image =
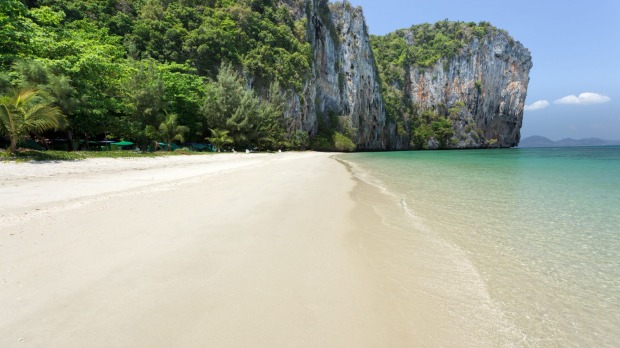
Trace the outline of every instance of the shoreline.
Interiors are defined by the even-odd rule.
[[[383,275],[383,284],[389,283],[398,304],[402,319],[409,327],[410,333],[414,334],[414,340],[406,343],[415,346],[508,347],[516,346],[523,340],[524,334],[505,314],[490,296],[486,283],[463,249],[442,238],[408,207],[404,197],[395,192],[353,161],[346,159],[346,155],[337,155],[336,159],[345,166],[357,184],[351,194],[356,204],[354,216],[367,218],[362,233],[358,233],[359,244],[367,251],[367,257],[377,272]]]
[[[296,153],[260,156],[241,165],[235,157],[225,166],[204,163],[179,170],[186,175],[177,182],[169,177],[132,186],[121,188],[116,183],[102,192],[101,182],[124,181],[110,173],[99,174],[68,173],[31,181],[3,180],[2,190],[13,192],[13,208],[3,210],[3,232],[0,236],[0,305],[4,313],[0,318],[0,345],[5,346],[192,346],[348,346],[371,347],[415,342],[391,290],[360,249],[358,234],[368,220],[357,221],[352,214],[357,204],[350,196],[356,184],[344,166],[325,153]],[[25,204],[17,198],[20,190],[36,192],[42,187],[51,187],[65,180],[64,200],[39,190],[48,201]],[[134,169],[129,172],[141,177],[158,169]],[[99,193],[93,194],[83,189],[89,185],[99,187]],[[31,209],[42,209],[36,214],[24,214]],[[6,218],[21,216],[5,225]]]
[[[360,179],[360,171],[339,154],[306,152],[298,153],[211,156],[201,159],[118,160],[81,162],[65,166],[54,163],[30,167],[25,180],[13,173],[13,177],[0,175],[0,191],[9,203],[0,207],[0,224],[5,232],[0,235],[0,307],[8,309],[8,315],[0,316],[0,345],[5,346],[132,346],[143,347],[180,345],[233,346],[349,346],[364,347],[389,346],[511,346],[504,338],[493,333],[508,329],[503,320],[480,323],[455,314],[461,306],[501,320],[488,299],[470,287],[447,289],[444,283],[460,286],[472,281],[469,266],[459,261],[458,251],[438,240],[408,215],[398,198],[379,185]],[[48,187],[38,201],[31,199]],[[47,190],[62,187],[55,195]]]

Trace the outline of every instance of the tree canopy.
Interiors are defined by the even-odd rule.
[[[277,85],[278,93],[301,90],[302,82],[310,71],[312,52],[306,37],[305,20],[295,21],[289,8],[279,2],[267,0],[209,0],[205,1],[131,0],[2,0],[0,7],[0,95],[9,95],[14,88],[37,88],[49,94],[51,103],[65,115],[68,121],[66,136],[71,139],[115,139],[126,138],[146,144],[153,134],[146,131],[148,126],[157,129],[166,122],[166,114],[174,114],[177,123],[188,128],[183,140],[202,141],[210,134],[209,128],[227,129],[239,145],[273,149],[287,144],[283,107],[272,100],[272,87]],[[223,80],[220,69],[233,78],[234,90]],[[234,92],[240,96],[225,95]]]

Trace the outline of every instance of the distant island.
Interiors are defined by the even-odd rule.
[[[519,147],[563,147],[586,146],[609,146],[620,145],[620,140],[605,140],[598,138],[592,138],[578,139],[566,138],[561,140],[555,141],[542,136],[531,136],[520,140]]]

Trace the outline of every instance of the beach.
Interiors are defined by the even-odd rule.
[[[583,147],[579,148],[538,148],[520,149],[358,153],[338,157],[350,164],[355,175],[363,180],[353,190],[357,207],[368,203],[382,218],[382,224],[372,229],[378,232],[366,242],[375,253],[382,250],[373,260],[387,277],[402,285],[402,307],[410,308],[404,313],[418,313],[422,320],[413,315],[412,327],[423,333],[421,344],[428,346],[462,346],[461,342],[474,346],[505,347],[616,347],[620,337],[617,326],[620,321],[620,215],[618,211],[620,192],[620,152],[618,147]],[[380,191],[368,189],[369,185],[375,186]]]
[[[370,227],[380,225],[379,217],[355,203],[352,193],[357,184],[345,166],[332,158],[331,153],[302,153],[196,156],[144,159],[96,159],[73,162],[43,163],[1,163],[0,250],[0,347],[167,347],[171,346],[282,347],[404,346],[414,343],[421,332],[411,329],[392,285],[377,268],[364,241]]]

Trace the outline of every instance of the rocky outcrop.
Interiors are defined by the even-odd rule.
[[[295,120],[293,128],[306,130],[314,137],[323,127],[333,128],[347,135],[362,150],[386,149],[386,140],[384,134],[385,116],[379,83],[362,9],[353,7],[347,2],[343,3],[329,4],[327,0],[307,0],[305,13],[297,13],[307,18],[308,28],[308,38],[313,50],[314,58],[311,75],[305,83],[301,94],[293,98],[291,116]]]
[[[362,10],[351,6],[348,2],[331,4],[326,0],[305,0],[302,6],[299,0],[282,0],[299,17],[307,20],[307,36],[313,50],[314,59],[310,75],[303,85],[303,91],[292,97],[289,111],[290,131],[304,130],[314,137],[324,128],[334,129],[346,135],[362,150],[409,149],[413,147],[413,128],[404,132],[399,130],[394,120],[387,120],[378,74]],[[494,30],[484,36],[475,36],[451,58],[442,58],[430,67],[420,67],[410,63],[404,70],[404,84],[398,87],[419,112],[433,110],[449,119],[452,125],[452,137],[442,145],[449,148],[509,147],[518,145],[524,105],[532,62],[529,51],[503,31]],[[440,144],[437,139],[429,139],[427,148],[437,148]],[[412,35],[406,36],[408,45],[416,45]]]
[[[532,67],[530,52],[520,43],[512,39],[504,30],[492,30],[483,37],[475,37],[452,58],[443,58],[431,67],[424,68],[413,65],[407,67],[405,93],[412,103],[421,109],[437,109],[452,110],[451,118],[454,134],[449,148],[510,147],[518,145],[520,138],[520,131],[529,78],[529,72]],[[402,140],[392,136],[390,144],[402,144]],[[406,36],[409,45],[416,44],[410,36]]]

